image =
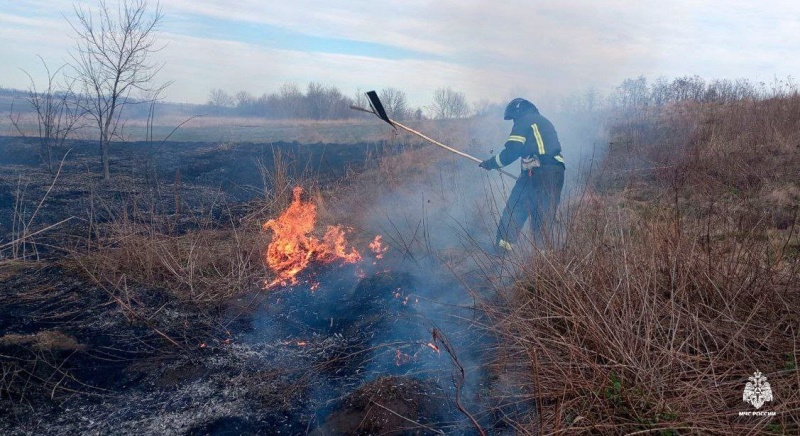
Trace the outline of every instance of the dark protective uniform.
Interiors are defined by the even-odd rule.
[[[539,114],[535,105],[514,117],[514,124],[503,151],[479,165],[486,169],[497,169],[508,165],[521,158],[522,171],[509,196],[498,227],[496,242],[502,248],[510,249],[510,244],[516,243],[525,222],[529,217],[534,240],[538,247],[553,243],[552,239],[555,216],[564,182],[565,167],[560,144],[555,128],[549,120]]]

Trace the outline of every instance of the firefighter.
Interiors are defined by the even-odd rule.
[[[521,174],[511,191],[500,220],[495,243],[501,251],[511,251],[526,220],[530,217],[530,224],[536,246],[541,248],[553,243],[553,232],[556,210],[559,204],[564,181],[565,166],[557,133],[551,122],[540,114],[536,106],[528,100],[516,98],[505,107],[504,120],[513,120],[513,127],[502,151],[496,155],[480,163],[479,167],[489,170],[502,168],[521,158]]]

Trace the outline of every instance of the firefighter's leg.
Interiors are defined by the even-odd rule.
[[[540,248],[550,248],[556,245],[555,237],[555,218],[564,182],[564,169],[556,166],[543,166],[534,173],[532,182],[533,186],[532,193],[533,210],[531,216],[531,227],[536,246]]]
[[[530,190],[530,178],[523,175],[517,181],[510,194],[502,214],[498,227],[496,242],[499,245],[516,243],[520,231],[524,225],[529,213],[528,193]]]

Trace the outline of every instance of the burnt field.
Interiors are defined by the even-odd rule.
[[[511,183],[497,174],[478,171],[474,164],[396,135],[391,141],[357,145],[220,143],[126,144],[112,149],[112,181],[102,182],[91,144],[76,142],[60,172],[47,172],[38,164],[35,143],[5,138],[3,151],[0,352],[0,432],[16,434],[493,434],[798,433],[800,396],[798,381],[799,236],[800,98],[795,96],[708,104],[692,101],[560,119],[569,178],[558,215],[559,242],[499,256],[489,248]],[[478,117],[461,122],[414,126],[479,157],[504,136]],[[758,373],[770,382],[772,397],[758,408],[743,399],[747,382]]]
[[[19,211],[18,218],[22,219],[23,208],[31,208],[27,212],[32,213],[38,201],[42,199],[54,178],[59,159],[66,154],[61,174],[36,217],[39,223],[52,223],[73,215],[84,219],[87,210],[96,210],[100,221],[115,218],[102,214],[123,210],[119,205],[139,203],[146,199],[158,214],[177,214],[214,201],[243,202],[270,195],[276,183],[274,179],[276,164],[287,180],[314,180],[322,186],[334,183],[351,171],[361,170],[383,154],[385,145],[381,143],[343,144],[281,142],[262,143],[136,142],[114,144],[111,160],[114,171],[113,179],[105,183],[96,172],[99,163],[97,143],[92,141],[69,141],[66,147],[54,151],[54,169],[51,173],[42,166],[36,138],[0,137],[0,215],[0,233],[6,241],[11,239],[14,210]],[[109,208],[98,208],[92,201],[108,203]],[[15,205],[15,198],[23,200]]]
[[[478,401],[481,382],[489,377],[474,371],[486,338],[474,331],[470,303],[452,297],[453,278],[420,276],[420,261],[409,262],[410,251],[369,246],[375,235],[351,220],[345,228],[351,253],[361,250],[357,260],[317,259],[294,282],[267,286],[274,276],[263,259],[271,236],[261,226],[290,204],[293,186],[304,185],[303,202],[318,202],[320,219],[327,222],[342,214],[324,209],[322,197],[333,198],[347,179],[369,171],[401,149],[381,143],[363,144],[235,143],[125,143],[112,146],[112,181],[105,182],[97,173],[97,150],[92,142],[74,141],[55,154],[67,157],[50,173],[40,163],[35,141],[5,136],[0,139],[0,243],[3,247],[0,262],[0,432],[7,434],[232,434],[471,433],[475,428],[457,408]],[[454,367],[467,372],[452,380]],[[428,297],[434,293],[446,295],[432,302]]]

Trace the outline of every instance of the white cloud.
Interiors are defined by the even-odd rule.
[[[430,54],[447,54],[454,49],[429,37],[428,20],[419,8],[428,2],[405,1],[393,5],[388,2],[357,1],[324,2],[316,0],[297,0],[290,2],[265,2],[257,0],[211,0],[200,2],[189,0],[172,0],[166,8],[166,12],[172,11],[177,14],[200,14],[215,18],[274,26],[307,35],[376,43]]]
[[[168,92],[169,99],[204,102],[210,89],[246,90],[256,94],[275,90],[281,83],[294,82],[302,86],[311,80],[338,86],[344,93],[393,86],[407,91],[414,105],[427,104],[434,89],[445,85],[464,91],[471,100],[506,98],[512,91],[532,96],[589,87],[611,87],[627,77],[696,74],[708,77],[767,77],[788,75],[800,70],[800,47],[794,42],[800,30],[800,2],[764,0],[755,4],[743,0],[597,1],[564,0],[557,2],[451,0],[434,2],[418,0],[400,2],[295,0],[291,2],[251,0],[173,0],[161,2],[166,16],[160,37],[170,44],[158,57],[167,63],[160,78],[175,82]],[[18,1],[0,14],[0,39],[16,43],[0,45],[0,85],[26,87],[27,78],[17,68],[35,68],[35,53],[63,61],[72,42],[68,26],[60,15],[72,16],[72,0]],[[253,43],[204,37],[204,26],[220,18],[253,26],[266,25],[297,35],[363,42],[393,50],[391,56],[369,56],[290,50],[278,43]],[[194,37],[185,36],[187,23],[191,25]],[[219,35],[219,28],[205,29],[207,34]]]
[[[170,45],[157,56],[166,62],[162,75],[174,78],[174,83],[167,92],[171,99],[177,96],[200,95],[192,101],[203,102],[212,88],[218,87],[233,92],[243,89],[255,94],[277,90],[281,84],[289,82],[303,86],[311,81],[337,85],[344,94],[352,94],[358,89],[364,90],[394,86],[407,91],[412,104],[426,105],[435,88],[448,85],[458,89],[473,89],[485,96],[496,94],[494,82],[474,80],[478,77],[501,77],[510,82],[512,76],[503,73],[499,75],[489,70],[467,67],[441,61],[379,59],[362,56],[274,49],[239,42],[214,40],[176,35],[169,35]]]

